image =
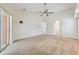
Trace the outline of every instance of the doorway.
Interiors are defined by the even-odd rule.
[[[59,36],[61,35],[61,27],[60,20],[56,20],[54,24],[54,35]]]
[[[42,32],[43,34],[47,34],[47,23],[46,22],[42,22],[41,24]]]

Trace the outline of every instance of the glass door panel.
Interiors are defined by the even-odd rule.
[[[8,41],[7,38],[7,16],[2,16],[2,48],[3,48],[8,44],[7,41]]]

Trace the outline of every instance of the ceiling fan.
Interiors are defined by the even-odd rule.
[[[40,11],[41,15],[40,16],[46,15],[44,16],[49,16],[49,14],[53,14],[55,12],[49,12],[49,11],[46,6],[48,4],[44,3],[44,11],[42,11],[44,12]]]
[[[36,11],[29,11],[25,8],[23,8],[23,11],[26,15],[26,12],[33,13],[37,13],[41,15],[39,16],[49,16],[49,14],[53,14],[55,12],[49,12],[49,11],[46,6],[47,6],[47,3],[44,3],[44,11],[34,12]]]

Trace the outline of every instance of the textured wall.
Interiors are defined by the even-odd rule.
[[[77,22],[76,24],[77,20],[74,19],[74,16],[75,8],[69,8],[71,9],[64,10],[60,12],[58,12],[48,17],[48,34],[49,34],[53,35],[54,33],[54,25],[56,21],[56,20],[60,20],[60,24],[61,22],[60,27],[61,27],[60,30],[61,30],[60,35],[62,32],[62,35],[67,37],[76,38],[77,36]]]

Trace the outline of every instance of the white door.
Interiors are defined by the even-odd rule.
[[[42,22],[41,24],[42,32],[43,34],[47,34],[47,23],[46,22]]]

